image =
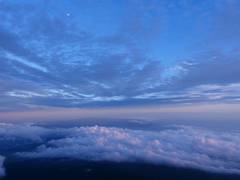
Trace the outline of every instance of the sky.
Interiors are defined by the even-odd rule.
[[[123,109],[140,107],[151,110],[153,108],[166,106],[173,108],[194,106],[205,104],[214,106],[214,112],[222,110],[219,106],[229,107],[229,112],[239,107],[240,99],[240,49],[239,45],[240,37],[240,4],[239,0],[200,1],[184,0],[168,1],[146,0],[96,1],[88,0],[84,1],[28,0],[0,0],[0,115],[3,119],[12,112],[39,111],[46,110],[71,111],[77,109],[92,109],[96,110],[102,108],[109,110],[118,108]]]

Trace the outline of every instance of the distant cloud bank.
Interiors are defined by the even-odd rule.
[[[27,152],[17,152],[16,155],[25,158],[70,158],[83,160],[102,161],[125,162],[143,162],[164,165],[170,165],[179,167],[192,168],[208,171],[222,173],[233,173],[240,174],[240,157],[239,153],[240,145],[240,132],[221,132],[187,126],[176,126],[156,132],[150,131],[134,130],[119,128],[101,127],[97,126],[87,127],[61,128],[49,128],[36,126],[29,124],[22,125],[4,124],[0,124],[0,131],[1,139],[18,138],[42,144],[33,151]]]

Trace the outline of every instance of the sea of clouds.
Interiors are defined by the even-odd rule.
[[[82,160],[101,161],[124,162],[141,162],[180,167],[197,169],[214,172],[240,174],[240,132],[223,132],[188,126],[176,126],[159,131],[148,131],[119,128],[95,126],[87,127],[61,128],[42,127],[31,124],[27,124],[17,125],[5,123],[0,123],[0,137],[7,140],[22,139],[38,143],[37,147],[33,151],[19,152],[14,153],[14,155],[23,158],[70,158]],[[0,156],[0,175],[5,174],[2,165],[4,158]]]

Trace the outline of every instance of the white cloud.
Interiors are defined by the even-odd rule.
[[[5,158],[4,157],[0,155],[0,177],[4,176],[5,174],[5,169],[3,165]]]
[[[232,101],[237,101],[240,93],[240,83],[232,83],[230,84],[221,85],[217,84],[204,84],[185,89],[185,90],[177,92],[167,91],[155,92],[142,94],[132,97],[135,99],[158,99],[162,100],[167,99],[171,101],[176,101],[191,100],[204,100],[202,99],[209,100],[224,100],[228,99]]]
[[[16,91],[12,91],[6,92],[6,95],[15,97],[24,98],[40,97],[48,97],[47,95],[38,93],[38,92],[27,91],[21,90],[14,90]]]
[[[50,129],[38,126],[35,126],[29,123],[27,124],[16,124],[4,123],[0,123],[0,139],[5,139],[5,140],[18,138],[22,138],[28,140],[39,142],[41,142],[43,137],[49,136],[53,134],[57,134],[64,133],[64,131],[65,130],[61,129],[60,133],[58,129]]]
[[[135,97],[132,98],[137,99],[174,99],[187,97],[186,95],[182,93],[183,94],[171,94],[171,92],[163,91],[161,92],[146,93],[144,94],[135,96]]]
[[[150,163],[176,166],[179,167],[194,168],[209,171],[224,173],[235,173],[240,174],[240,156],[239,152],[240,146],[240,133],[220,132],[192,127],[187,127],[183,126],[170,129],[166,129],[158,132],[154,132],[116,128],[112,128],[93,126],[95,127],[79,127],[68,129],[68,133],[64,138],[57,139],[53,139],[39,146],[35,151],[29,152],[20,152],[16,155],[27,158],[70,158],[86,160],[98,161],[133,162],[141,161]],[[66,131],[67,129],[62,129]]]
[[[96,96],[98,97],[94,97],[90,100],[93,101],[104,101],[102,102],[107,101],[120,101],[125,99],[125,97],[123,96],[114,96],[106,97]]]
[[[240,132],[222,132],[210,130],[187,126],[178,126],[158,131],[150,131],[134,130],[119,128],[101,127],[97,126],[89,127],[59,128],[53,128],[36,126],[31,124],[18,124],[0,123],[0,134],[1,140],[7,139],[22,138],[26,140],[41,143],[34,151],[26,152],[19,152],[15,154],[24,158],[71,158],[83,160],[102,161],[125,162],[143,162],[181,167],[192,168],[221,173],[233,173],[240,174],[240,156],[239,152],[240,146]],[[4,175],[4,170],[3,165],[4,157],[0,156],[0,176]]]
[[[186,61],[182,62],[178,64],[176,64],[170,67],[165,68],[162,74],[163,81],[166,83],[170,81],[173,78],[175,78],[187,73],[187,69],[183,66],[188,65],[192,65],[191,62],[184,62]],[[190,64],[185,64],[188,63]]]
[[[197,96],[198,97],[204,97],[210,99],[208,100],[215,99],[234,98],[234,99],[239,96],[240,90],[240,83],[234,83],[230,84],[223,85],[213,84],[205,84],[197,86],[187,89],[187,92],[188,96],[193,97]]]
[[[5,55],[8,59],[16,61],[25,65],[32,68],[36,69],[45,73],[49,72],[48,71],[46,68],[40,65],[27,60],[22,57],[15,55],[9,52],[5,52]]]
[[[5,95],[14,97],[23,98],[32,98],[37,97],[46,98],[50,97],[54,98],[70,100],[82,100],[77,102],[79,103],[77,104],[84,102],[90,102],[88,101],[97,102],[101,102],[120,101],[124,100],[127,98],[124,96],[96,96],[93,94],[87,94],[81,93],[73,89],[53,89],[47,88],[49,89],[44,89],[32,91],[20,90],[15,90],[6,92]]]

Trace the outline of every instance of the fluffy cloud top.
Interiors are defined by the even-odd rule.
[[[3,166],[3,163],[5,158],[4,157],[0,155],[0,177],[4,176],[5,174],[5,170]]]
[[[176,126],[158,131],[147,131],[105,127],[96,126],[86,127],[61,128],[43,127],[37,126],[30,124],[19,124],[17,125],[5,123],[0,123],[0,133],[1,141],[8,140],[13,144],[15,139],[24,139],[24,142],[37,142],[35,150],[24,152],[17,152],[16,155],[25,158],[70,158],[82,160],[101,161],[126,162],[143,162],[180,167],[200,169],[201,170],[222,173],[231,173],[240,174],[240,157],[239,153],[240,145],[240,132],[222,132],[194,127],[188,126]],[[3,176],[5,172],[3,166],[4,157],[0,156],[0,175]]]
[[[192,127],[181,126],[163,130],[158,132],[154,132],[116,128],[94,126],[92,127],[77,127],[69,129],[63,129],[66,134],[64,138],[52,139],[38,147],[37,147],[35,151],[27,152],[18,152],[16,155],[27,158],[71,158],[83,160],[102,161],[125,162],[143,162],[181,167],[200,169],[202,170],[223,173],[233,173],[240,174],[240,157],[239,153],[240,145],[240,133],[227,133],[214,131]],[[57,130],[50,129],[54,132]]]

